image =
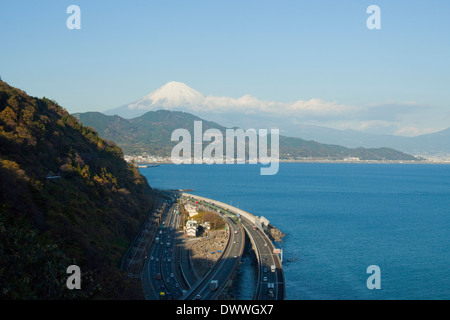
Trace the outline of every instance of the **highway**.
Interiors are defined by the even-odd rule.
[[[189,195],[192,199],[187,198],[184,193],[183,199],[192,202],[198,200],[198,205],[208,207],[222,216],[228,225],[229,233],[228,243],[222,255],[201,280],[197,278],[186,252],[180,249],[179,243],[185,238],[182,231],[177,231],[180,224],[180,215],[175,215],[174,204],[168,200],[167,209],[163,216],[157,238],[151,247],[142,271],[142,285],[146,299],[157,300],[155,299],[215,300],[229,280],[241,260],[245,245],[245,231],[252,243],[258,260],[258,278],[257,289],[254,295],[255,300],[284,300],[284,277],[281,262],[277,254],[273,253],[275,248],[265,233],[256,227],[254,221],[250,221],[252,214],[246,213],[245,218],[233,211],[231,206],[220,206],[220,202],[200,197]],[[210,291],[210,284],[213,279],[218,281],[218,290]],[[275,265],[275,271],[270,267]]]
[[[245,236],[241,227],[240,224],[228,216],[221,214],[225,219],[229,227],[230,233],[228,244],[220,259],[215,263],[210,271],[187,293],[184,299],[189,300],[212,300],[217,297],[221,290],[226,284],[241,260],[243,251],[245,246]],[[212,280],[218,280],[218,289],[214,291],[210,291],[210,284]]]
[[[240,220],[244,228],[254,245],[254,247],[258,260],[258,276],[257,291],[255,294],[254,299],[259,300],[284,300],[284,276],[281,262],[277,254],[273,253],[275,248],[273,244],[265,233],[259,229],[255,227],[254,222],[250,221],[242,215],[240,215]],[[233,207],[227,205],[222,207],[221,202],[189,194],[184,194],[199,201],[199,203],[210,207],[215,210],[219,209],[224,213],[234,216]],[[275,265],[275,270],[273,273],[270,266]],[[251,217],[252,215],[246,212],[245,217]],[[273,290],[269,290],[269,286],[273,285]],[[237,209],[235,209],[240,213],[244,211]],[[226,207],[227,210],[222,209]]]
[[[165,299],[185,299],[189,300],[200,299],[211,300],[220,293],[221,289],[225,286],[238,264],[241,258],[245,244],[245,236],[239,223],[227,216],[221,214],[226,221],[229,228],[229,241],[222,255],[212,267],[205,277],[199,281],[191,275],[193,275],[190,265],[185,258],[181,267],[186,278],[181,274],[180,265],[181,260],[177,257],[183,253],[174,254],[179,250],[176,242],[181,241],[178,229],[179,223],[179,215],[174,214],[174,206],[169,205],[163,217],[159,232],[157,236],[158,240],[155,239],[143,268],[142,277],[142,282],[145,298],[150,300]],[[210,291],[210,284],[211,280],[218,280],[218,289],[214,291]]]
[[[242,217],[241,221],[250,237],[252,238],[257,250],[258,266],[259,264],[258,273],[258,278],[257,291],[255,297],[256,300],[284,300],[284,283],[280,261],[277,255],[273,253],[274,247],[272,243],[269,239],[260,229],[256,228],[256,230],[253,228],[254,224]],[[273,294],[269,294],[269,284],[273,284]],[[271,272],[271,265],[275,265],[275,271]]]
[[[143,269],[142,278],[142,282],[146,299],[154,300],[157,299],[179,299],[183,294],[182,288],[180,284],[183,280],[176,276],[174,259],[175,241],[176,230],[179,222],[178,215],[174,215],[174,206],[169,206],[165,214],[157,236],[158,241],[155,241],[151,248],[147,259]]]

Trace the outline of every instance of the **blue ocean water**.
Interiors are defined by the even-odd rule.
[[[264,216],[287,235],[281,246],[284,252],[284,264],[287,299],[450,299],[450,165],[400,164],[330,164],[308,163],[281,163],[278,175],[261,177],[258,165],[162,165],[158,167],[139,169],[153,187],[164,189],[174,188],[195,189],[192,193],[225,202],[259,216]],[[381,289],[369,290],[365,284],[369,276],[366,272],[369,265],[378,265],[381,271]]]

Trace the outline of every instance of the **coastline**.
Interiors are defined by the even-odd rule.
[[[357,161],[351,160],[325,160],[316,159],[312,160],[279,160],[280,163],[334,163],[365,164],[445,164],[450,165],[450,161],[432,161],[428,160],[418,161],[393,160],[361,160]]]
[[[450,161],[433,161],[429,160],[417,161],[390,160],[358,160],[360,161],[352,160],[339,160],[317,159],[294,160],[284,159],[280,159],[278,163],[324,163],[324,164],[328,163],[333,164],[337,163],[338,164],[408,164],[431,164],[446,165],[450,165]],[[158,164],[174,164],[171,160],[162,160],[154,163]],[[191,165],[195,163],[185,163],[188,165]],[[205,162],[201,164],[206,164]],[[245,163],[248,164],[248,162]]]

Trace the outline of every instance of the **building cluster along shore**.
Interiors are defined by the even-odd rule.
[[[284,163],[380,163],[419,164],[450,164],[450,156],[445,156],[443,155],[438,157],[433,157],[423,158],[423,160],[410,161],[406,160],[365,160],[355,157],[350,157],[342,159],[318,158],[309,157],[289,158],[279,159],[279,162]],[[146,164],[173,164],[171,157],[166,157],[151,155],[144,154],[142,155],[125,155],[124,158],[127,162],[132,162],[137,165]],[[194,158],[192,163],[195,163]]]

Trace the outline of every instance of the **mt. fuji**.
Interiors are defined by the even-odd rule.
[[[198,109],[203,102],[205,98],[201,93],[191,88],[187,85],[181,82],[171,81],[137,101],[120,107],[108,110],[104,112],[107,115],[118,115],[125,118],[132,118],[137,117],[149,111],[153,111],[161,109],[169,110],[190,109]]]
[[[183,83],[174,81],[172,81],[159,88],[154,91],[139,101],[138,104],[148,101],[153,105],[165,105],[169,106],[191,104],[196,104],[201,103],[204,98],[202,94]]]

